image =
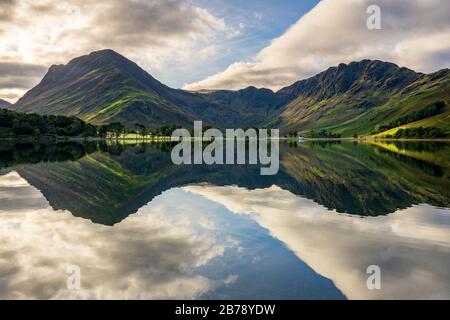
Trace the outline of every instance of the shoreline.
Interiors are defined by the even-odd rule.
[[[366,137],[368,138],[304,138],[304,141],[354,141],[365,142],[386,141],[431,141],[450,142],[450,138],[427,139],[417,138],[403,138],[399,139],[387,138],[372,138]],[[287,140],[290,140],[299,142],[298,139],[287,138]]]
[[[157,142],[178,142],[181,140],[166,136],[161,136],[150,138],[139,139],[133,138],[110,138],[88,137],[45,137],[23,136],[17,137],[0,137],[0,141],[5,141],[29,143],[37,142],[42,143],[76,142],[113,142],[124,141],[140,143]],[[275,139],[269,138],[266,140],[277,140],[301,143],[311,141],[338,141],[361,142],[376,142],[381,141],[394,142],[398,141],[415,142],[450,142],[450,138],[427,139],[415,138],[403,138],[399,139],[387,138],[373,138],[369,137],[359,138],[354,138],[350,137],[346,138],[305,138],[299,142],[298,138],[280,137]],[[199,141],[195,138],[190,138],[191,141]],[[211,140],[202,140],[206,142],[211,142]],[[229,140],[225,138],[220,138],[224,140]]]

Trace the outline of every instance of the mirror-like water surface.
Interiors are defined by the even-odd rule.
[[[280,172],[275,176],[260,176],[258,166],[174,166],[170,159],[171,146],[166,144],[131,145],[96,143],[83,144],[73,143],[50,145],[0,143],[0,298],[45,299],[86,298],[111,299],[351,299],[450,298],[450,198],[450,145],[442,143],[382,143],[370,144],[313,142],[297,145],[281,144]],[[377,265],[381,271],[381,290],[370,290],[367,286],[367,267]],[[81,288],[74,291],[68,284],[73,267],[80,268]]]

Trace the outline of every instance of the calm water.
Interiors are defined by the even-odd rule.
[[[450,145],[441,143],[362,144],[350,143],[316,143],[295,145],[282,144],[280,171],[276,176],[260,176],[259,166],[174,166],[170,159],[171,146],[164,144],[144,145],[92,144],[24,145],[0,144],[0,298],[27,299],[106,298],[149,299],[327,299],[450,298]],[[366,284],[370,264],[381,268],[381,290],[369,290]],[[68,269],[79,266],[81,273],[81,290],[71,290],[67,288]]]

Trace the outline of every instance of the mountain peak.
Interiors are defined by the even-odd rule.
[[[101,49],[103,50],[99,50],[91,52],[89,55],[109,55],[122,56],[122,55],[112,49]]]
[[[96,67],[103,65],[107,65],[111,64],[118,65],[123,65],[128,64],[138,68],[137,64],[128,59],[124,56],[111,49],[105,49],[103,50],[96,51],[89,53],[91,54],[81,56],[74,59],[70,61],[67,65],[84,65]]]
[[[361,93],[367,89],[378,88],[384,88],[390,91],[398,90],[417,80],[422,74],[418,73],[406,68],[401,68],[394,63],[365,59],[360,61],[347,64],[342,63],[337,66],[328,68],[328,69],[312,77],[297,82],[290,86],[281,89],[277,92],[287,98],[300,95],[304,97],[313,97],[324,99],[347,92],[351,94]]]
[[[130,61],[129,59],[117,52],[111,49],[102,49],[104,50],[94,51],[92,52],[86,56],[85,57],[91,58],[95,58],[112,59],[118,61],[124,60],[125,61]]]
[[[66,76],[70,78],[76,77],[90,72],[96,69],[110,67],[119,67],[128,64],[138,68],[136,64],[126,58],[113,50],[109,49],[104,49],[106,50],[94,51],[89,54],[78,57],[71,60],[66,64],[53,65],[49,68],[47,74],[43,77],[42,83],[50,82],[57,77],[59,81]]]

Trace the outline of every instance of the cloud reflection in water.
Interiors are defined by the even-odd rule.
[[[223,244],[218,244],[213,237],[206,233],[197,233],[195,221],[189,220],[176,221],[164,213],[164,205],[156,200],[150,205],[142,207],[137,214],[130,217],[114,228],[94,224],[87,220],[73,217],[70,212],[52,210],[39,191],[31,186],[16,173],[11,172],[0,179],[0,270],[0,297],[18,299],[108,298],[143,299],[190,299],[233,279],[232,276],[219,280],[211,280],[204,276],[191,274],[191,270],[208,263],[212,259],[223,254],[225,248]],[[78,265],[81,269],[82,289],[78,291],[66,290],[67,267],[71,265]]]
[[[294,195],[275,186],[267,189],[249,190],[237,187],[190,186],[183,189],[222,204],[234,213],[250,215],[260,226],[269,230],[270,234],[284,243],[302,260],[320,274],[332,280],[339,289],[350,299],[450,299],[450,209],[439,209],[426,205],[415,206],[390,215],[373,218],[364,218],[336,213],[321,206],[312,201]],[[369,265],[377,265],[381,266],[382,290],[368,290],[366,286],[367,275],[366,270]]]

